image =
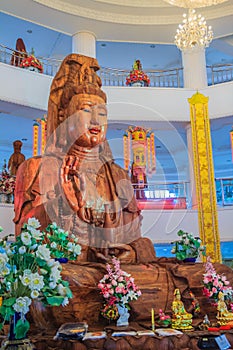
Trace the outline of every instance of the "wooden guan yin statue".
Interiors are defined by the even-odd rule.
[[[21,164],[17,174],[15,194],[15,214],[16,236],[20,233],[22,225],[31,217],[36,217],[40,222],[43,230],[50,222],[56,222],[59,226],[78,237],[82,252],[77,261],[64,265],[62,274],[69,281],[73,294],[70,304],[64,308],[51,308],[49,324],[53,324],[55,328],[66,322],[88,320],[89,324],[99,322],[100,311],[103,305],[103,300],[97,286],[99,281],[106,272],[105,262],[109,260],[113,254],[119,258],[124,269],[133,276],[142,293],[141,297],[131,305],[131,320],[137,321],[150,320],[151,308],[163,309],[165,313],[170,312],[175,288],[179,288],[183,300],[189,302],[189,291],[194,286],[204,300],[200,284],[205,269],[200,265],[184,266],[175,259],[157,259],[152,242],[148,239],[141,236],[141,223],[142,217],[135,198],[131,181],[126,171],[115,163],[108,143],[106,139],[107,119],[106,95],[101,88],[101,81],[96,72],[99,68],[96,59],[76,54],[70,54],[65,58],[52,82],[48,106],[47,131],[47,145],[43,156],[32,157]],[[231,269],[226,273],[229,280],[233,281]],[[227,268],[219,264],[219,269],[222,273]],[[206,303],[200,303],[201,307]]]
[[[82,261],[95,260],[105,261],[107,257],[106,247],[112,245],[111,250],[115,255],[122,254],[132,262],[139,261],[139,257],[135,258],[135,251],[129,244],[138,240],[143,240],[143,244],[149,244],[152,259],[155,252],[150,241],[141,237],[140,231],[141,219],[130,181],[126,172],[113,161],[111,152],[106,137],[107,121],[106,97],[101,88],[101,82],[95,71],[100,68],[95,59],[71,53],[64,61],[52,84],[48,108],[47,132],[48,136],[47,148],[43,156],[29,159],[20,169],[20,175],[16,185],[15,210],[16,235],[20,232],[22,225],[30,217],[34,216],[39,219],[43,229],[51,222],[55,222],[60,226],[79,237],[79,241],[82,246],[82,253],[78,260]],[[110,240],[106,235],[106,207],[110,213],[112,235]]]

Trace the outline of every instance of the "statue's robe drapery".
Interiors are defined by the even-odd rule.
[[[102,215],[97,225],[93,225],[93,208],[87,206],[85,209],[85,216],[84,221],[80,219],[65,202],[60,184],[60,170],[63,158],[63,154],[49,154],[42,157],[37,157],[31,158],[24,162],[19,168],[19,173],[17,179],[15,193],[15,216],[14,221],[16,225],[16,235],[19,235],[22,225],[27,221],[29,217],[34,217],[38,218],[41,224],[41,228],[45,229],[49,223],[55,222],[70,233],[74,234],[79,238],[79,242],[83,248],[81,257],[79,257],[79,261],[85,261],[89,260],[87,253],[88,247],[101,247],[105,232],[104,212],[98,215]],[[111,160],[100,156],[101,162],[97,175],[93,181],[89,179],[88,168],[86,173],[87,187],[93,193],[93,197],[100,198],[110,203],[110,213],[113,227],[111,235],[113,244],[119,244],[123,249],[122,245],[129,245],[133,242],[142,239],[146,245],[147,240],[142,238],[140,229],[142,218],[135,199],[128,175],[125,170],[120,167]],[[153,248],[149,242],[148,253],[152,259],[155,256]],[[137,250],[132,247],[134,253],[133,261],[140,261],[136,256]]]

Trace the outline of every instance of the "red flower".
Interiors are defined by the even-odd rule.
[[[43,67],[40,61],[33,55],[29,56],[22,60],[22,61],[20,65],[21,68],[24,68],[33,67],[38,69],[40,73],[43,73]]]
[[[129,75],[126,79],[126,85],[130,85],[130,84],[135,82],[142,81],[144,82],[145,86],[148,86],[150,84],[150,80],[148,76],[142,71],[138,70],[132,70]]]

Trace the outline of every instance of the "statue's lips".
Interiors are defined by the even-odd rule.
[[[100,132],[100,128],[89,128],[89,132],[92,134],[96,134],[95,135],[99,133]]]

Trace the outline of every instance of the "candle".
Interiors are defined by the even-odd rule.
[[[152,330],[156,329],[155,328],[154,312],[154,310],[152,307],[151,312],[151,316]]]

